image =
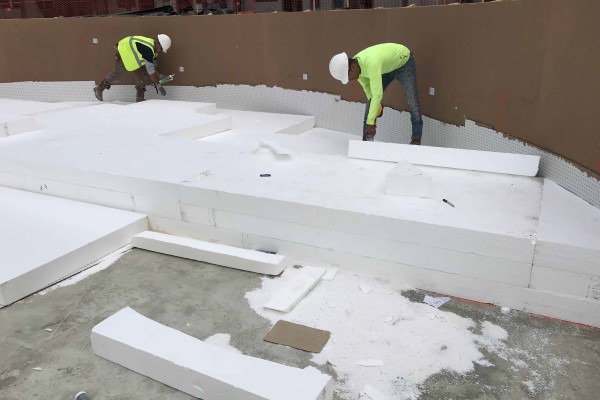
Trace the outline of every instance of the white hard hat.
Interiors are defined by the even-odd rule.
[[[164,34],[158,34],[158,40],[162,48],[164,53],[167,53],[167,51],[171,46],[171,41],[170,37]]]
[[[348,58],[347,53],[343,52],[332,57],[329,66],[330,73],[332,76],[334,78],[341,81],[343,84],[347,84],[349,80],[348,75]]]

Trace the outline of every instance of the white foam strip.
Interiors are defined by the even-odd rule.
[[[459,169],[528,176],[535,176],[538,170],[540,157],[527,155],[446,148],[427,146],[416,146],[378,142],[355,141],[349,142],[348,157],[362,159],[396,162],[404,160],[414,164]]]
[[[162,137],[179,138],[190,140],[194,140],[222,132],[226,131],[232,128],[232,121],[230,117],[220,116],[207,116],[208,121],[204,122],[203,124],[179,130],[161,134]]]
[[[140,108],[146,110],[154,110],[163,113],[168,114],[169,110],[187,111],[204,114],[216,114],[217,112],[216,104],[214,103],[191,102],[185,101],[163,100],[151,99],[143,102],[139,102],[128,105],[129,108]]]
[[[181,237],[155,232],[146,231],[135,236],[131,242],[134,247],[170,255],[204,262],[257,273],[272,275],[278,275],[284,270],[287,263],[286,258],[280,255],[261,252],[212,243],[190,238]]]
[[[292,153],[287,149],[283,146],[274,141],[266,140],[260,140],[260,146],[267,148],[272,151],[275,156],[280,159],[289,160],[292,158]]]
[[[239,400],[332,400],[333,392],[331,377],[312,367],[301,369],[286,366],[269,361],[243,355],[209,344],[147,318],[127,307],[108,318],[94,327],[91,336],[92,346],[95,354],[195,397],[210,400],[234,399]]]
[[[35,120],[33,117],[20,115],[12,115],[0,114],[0,137],[14,135],[32,131],[38,128]]]
[[[263,307],[283,312],[288,312],[314,288],[322,278],[326,271],[324,268],[312,267],[308,266],[301,269],[301,273],[297,274],[277,291],[267,302]]]

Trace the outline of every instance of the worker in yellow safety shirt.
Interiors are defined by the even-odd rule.
[[[111,85],[119,81],[125,71],[132,72],[135,74],[136,102],[144,101],[146,86],[153,84],[161,95],[165,96],[166,92],[159,81],[165,77],[158,69],[158,55],[161,51],[167,53],[171,45],[171,41],[170,37],[164,34],[158,34],[156,39],[142,36],[128,36],[119,41],[115,46],[116,51],[114,56],[115,60],[112,72],[98,85],[94,89],[95,96],[99,101],[103,101],[103,90],[110,89]]]
[[[394,43],[385,43],[368,47],[350,59],[345,52],[333,56],[329,64],[330,74],[345,85],[351,80],[358,80],[362,87],[368,99],[364,116],[363,141],[373,141],[376,133],[376,120],[382,113],[381,103],[384,90],[394,80],[398,80],[403,87],[411,116],[412,129],[411,144],[420,145],[421,143],[423,125],[416,76],[416,66],[414,56],[406,46]]]

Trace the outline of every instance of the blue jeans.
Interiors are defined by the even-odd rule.
[[[400,68],[382,75],[382,86],[384,91],[387,87],[394,79],[400,82],[403,88],[405,96],[407,100],[409,111],[411,115],[412,133],[411,139],[421,139],[423,124],[419,98],[416,74],[416,63],[412,54],[406,64]],[[364,120],[366,121],[370,106],[370,102],[367,102],[366,107]]]

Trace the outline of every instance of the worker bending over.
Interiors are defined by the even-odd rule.
[[[115,60],[112,72],[98,85],[94,89],[94,94],[98,100],[103,101],[103,90],[110,89],[111,85],[119,81],[125,71],[132,72],[135,74],[136,102],[144,101],[146,86],[153,84],[161,95],[165,96],[166,92],[160,83],[160,79],[164,77],[158,69],[157,57],[161,51],[166,53],[171,46],[171,39],[166,34],[157,34],[157,40],[152,38],[141,36],[129,36],[124,38],[117,43],[115,47],[116,52],[114,56]]]
[[[345,84],[350,80],[358,80],[362,87],[368,99],[365,110],[363,132],[363,141],[373,141],[376,133],[376,120],[382,113],[381,103],[384,90],[394,79],[400,82],[404,90],[411,116],[412,129],[411,144],[420,145],[421,143],[423,125],[416,78],[416,66],[414,58],[409,49],[403,45],[394,43],[385,43],[368,47],[350,59],[345,52],[333,56],[329,65],[330,72],[333,77]]]

